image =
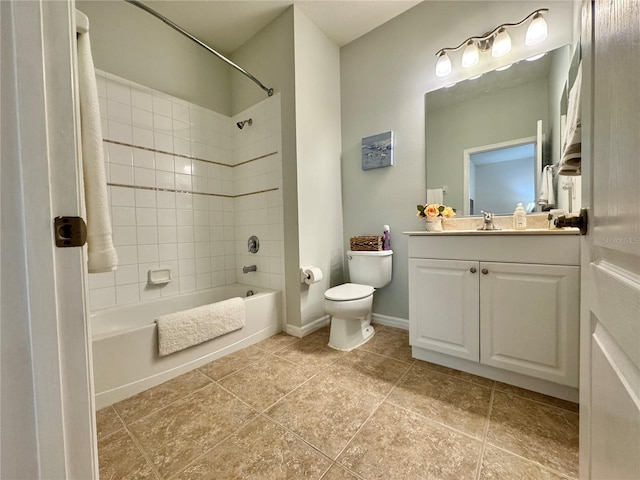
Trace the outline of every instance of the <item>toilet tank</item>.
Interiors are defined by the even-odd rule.
[[[348,250],[347,254],[350,282],[360,284],[372,286],[375,288],[382,288],[390,283],[392,275],[392,257],[393,253],[391,250],[379,251],[356,251]]]

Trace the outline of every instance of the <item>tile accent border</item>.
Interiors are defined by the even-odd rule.
[[[197,195],[201,195],[218,197],[229,198],[236,198],[275,191],[279,191],[279,187],[277,187],[251,192],[235,195],[230,195],[211,193],[199,192],[155,187],[139,186],[108,182],[107,185],[109,186],[134,189],[154,191],[177,193]]]
[[[188,155],[180,154],[166,151],[137,145],[108,139],[103,139],[103,143],[109,143],[122,146],[129,147],[152,152],[164,154],[187,159],[200,161],[232,168],[256,161],[277,154],[278,151],[271,152],[239,163],[234,165],[201,158]]]

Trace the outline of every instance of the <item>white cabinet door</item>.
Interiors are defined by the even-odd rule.
[[[579,287],[579,267],[565,266],[480,262],[480,313],[481,363],[573,387],[578,387]]]
[[[410,345],[479,362],[478,300],[479,296],[478,262],[470,261],[436,260],[410,258],[409,263],[409,286]]]

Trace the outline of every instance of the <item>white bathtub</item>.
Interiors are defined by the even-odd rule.
[[[218,358],[264,339],[281,331],[282,306],[280,292],[241,285],[232,285],[184,295],[169,297],[129,306],[116,307],[98,311],[91,315],[94,382],[97,410],[159,384]],[[216,302],[238,296],[245,298],[246,326],[241,329],[165,357],[158,357],[157,330],[154,320],[158,316]],[[246,293],[250,289],[256,292],[254,296],[245,297]]]

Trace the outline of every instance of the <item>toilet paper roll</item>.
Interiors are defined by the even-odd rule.
[[[323,279],[323,274],[319,267],[306,267],[303,271],[305,276],[304,283],[310,285],[318,282]]]

